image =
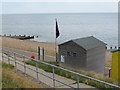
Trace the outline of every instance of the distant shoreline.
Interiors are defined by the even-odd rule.
[[[51,44],[55,46],[55,43],[53,42],[44,42],[43,40],[43,42],[35,40],[35,35],[33,39],[33,35],[32,37],[31,35],[29,39],[23,39],[25,38],[21,36],[23,35],[19,35],[22,37],[22,39],[19,40],[25,40],[34,42],[38,43],[42,43]],[[117,46],[113,46],[115,47],[111,46],[107,46],[107,50],[109,51],[114,50],[120,48]],[[11,36],[12,37],[8,36],[2,36],[8,38],[19,39],[19,36],[16,38],[15,38]],[[29,37],[28,35],[26,38]],[[58,45],[58,44],[57,43],[57,45]]]

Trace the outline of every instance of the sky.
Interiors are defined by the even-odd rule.
[[[117,12],[118,10],[118,3],[114,0],[115,1],[111,0],[106,0],[106,2],[104,2],[101,0],[99,1],[101,2],[94,1],[96,0],[91,0],[91,2],[87,0],[85,0],[83,3],[83,0],[73,0],[75,1],[71,0],[60,0],[62,1],[58,0],[59,1],[51,0],[43,0],[45,1],[41,0],[37,1],[38,0],[34,0],[34,3],[33,0],[31,0],[24,2],[26,0],[21,0],[21,2],[16,0],[17,1],[11,0],[7,0],[3,2],[2,3],[2,14],[19,14],[36,13],[88,13],[93,12],[97,13],[104,12],[104,13],[111,12]]]
[[[118,0],[4,0],[1,2],[118,2]]]

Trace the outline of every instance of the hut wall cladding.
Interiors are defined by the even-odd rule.
[[[88,50],[87,53],[87,70],[89,71],[94,70],[96,72],[100,73],[104,73],[105,63],[105,46],[101,47],[100,47]]]
[[[59,46],[59,63],[62,65],[67,66],[71,66],[68,68],[72,68],[75,69],[73,68],[78,69],[85,69],[86,67],[86,62],[87,64],[86,59],[87,59],[86,56],[86,50],[81,47],[72,41],[71,41],[64,43],[64,44]],[[76,53],[76,56],[68,56],[67,53],[68,52]],[[65,56],[64,57],[64,61],[65,60],[63,64],[61,61],[61,55]]]

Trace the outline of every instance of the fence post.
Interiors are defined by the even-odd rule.
[[[26,77],[26,71],[25,60],[25,56],[23,55],[24,67],[24,74]]]
[[[114,87],[112,87],[112,90],[114,90]]]
[[[111,78],[111,69],[109,69],[109,78]]]
[[[55,81],[54,70],[54,66],[53,68],[53,86],[55,89]]]
[[[77,89],[79,90],[79,75],[77,75]]]
[[[3,48],[2,51],[2,62],[4,62],[4,57]]]
[[[15,63],[15,67],[17,70],[16,59],[16,53],[14,53],[14,57]]]
[[[44,49],[43,47],[42,51],[43,61],[44,59]]]
[[[10,64],[9,53],[8,55],[8,64]]]
[[[37,79],[39,82],[38,75],[38,64],[36,60],[36,71]]]
[[[38,60],[40,60],[40,47],[38,47]]]

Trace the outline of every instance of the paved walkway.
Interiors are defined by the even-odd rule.
[[[77,82],[76,81],[63,77],[56,74],[55,75],[55,79],[59,80],[65,83],[70,84],[75,87],[78,85],[73,83]],[[53,80],[48,78],[44,76],[39,74],[38,77],[39,81],[51,87],[53,87]],[[26,75],[29,75],[36,79],[37,79],[37,75],[36,72],[35,72],[31,70],[26,68]],[[24,63],[20,61],[16,61],[18,62],[16,66],[15,68],[18,70],[22,71],[23,73],[24,71],[24,66],[22,66],[18,64],[19,63],[23,65],[24,65]],[[62,84],[56,81],[55,82],[55,87],[58,88],[69,88],[69,87]],[[38,67],[38,71],[41,73],[45,73],[44,74],[49,76],[52,77],[53,77],[53,74],[48,72],[46,72],[43,70],[39,68]],[[81,83],[79,83],[79,87],[82,88],[94,88],[94,87]],[[29,65],[26,64],[26,66],[31,68],[35,70],[36,70],[36,67]],[[16,65],[15,64],[14,60],[13,59],[12,57],[9,58],[12,60],[14,61],[12,61],[10,61],[10,64]],[[7,58],[3,58],[3,61],[6,63],[8,63],[8,59]],[[3,55],[7,57],[5,54]]]

